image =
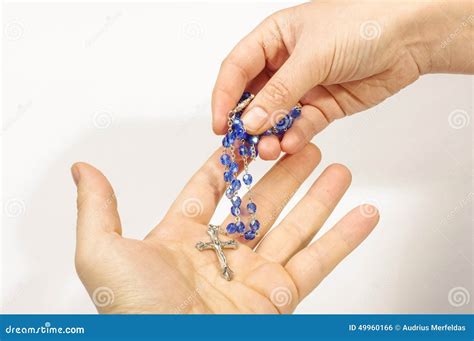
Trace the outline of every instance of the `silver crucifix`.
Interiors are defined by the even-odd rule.
[[[215,225],[209,224],[208,233],[211,239],[211,242],[203,243],[205,242],[198,242],[195,247],[200,251],[212,249],[215,250],[217,256],[221,267],[222,275],[229,282],[232,278],[233,274],[232,270],[228,267],[226,258],[223,249],[237,249],[238,244],[235,240],[223,241],[220,240],[218,235],[219,233],[219,226]]]

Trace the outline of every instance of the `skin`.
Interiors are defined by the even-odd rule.
[[[225,251],[230,267],[235,272],[233,281],[227,281],[221,277],[217,259],[213,251],[199,251],[193,246],[200,241],[208,242],[207,226],[226,187],[219,162],[220,151],[215,152],[187,184],[160,223],[141,241],[123,237],[116,200],[111,185],[100,171],[85,163],[75,163],[72,168],[72,174],[78,190],[77,203],[78,211],[77,226],[76,269],[80,278],[100,313],[291,313],[302,300],[350,253],[368,236],[379,220],[378,212],[374,207],[367,205],[357,207],[348,213],[332,228],[312,243],[314,237],[344,194],[351,182],[351,174],[345,166],[334,164],[325,169],[306,194],[282,221],[269,232],[280,212],[298,188],[317,166],[321,157],[319,149],[309,143],[295,154],[282,157],[268,173],[253,187],[254,198],[258,206],[258,216],[261,223],[260,234],[254,241],[245,241],[238,237],[239,249]],[[190,202],[197,203],[197,211],[188,206]],[[222,234],[221,240],[230,239]],[[231,221],[229,216],[224,223]]]
[[[472,44],[474,33],[473,1],[401,1],[397,0],[373,1],[344,1],[332,0],[311,2],[279,11],[271,15],[239,42],[222,63],[213,92],[212,104],[214,133],[221,134],[226,132],[227,113],[233,108],[245,89],[255,93],[256,97],[242,116],[247,132],[254,134],[260,134],[273,125],[299,101],[303,104],[302,114],[280,142],[275,136],[263,137],[259,145],[259,153],[262,159],[277,159],[281,152],[295,153],[302,149],[314,136],[335,120],[367,109],[381,102],[415,81],[422,75],[432,73],[474,73]]]

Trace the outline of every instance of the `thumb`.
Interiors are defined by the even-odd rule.
[[[321,81],[320,76],[314,69],[314,60],[311,60],[308,51],[297,51],[298,46],[286,61],[258,93],[255,98],[248,107],[247,112],[243,114],[242,120],[247,131],[251,134],[260,134],[275,125],[288,113],[291,108],[295,106],[305,93],[314,87]]]
[[[85,163],[75,163],[71,168],[72,175],[77,187],[77,239],[78,247],[84,242],[96,240],[106,233],[114,233],[121,234],[121,224],[119,215],[117,209],[117,201],[112,187],[104,175],[98,170],[92,166]]]

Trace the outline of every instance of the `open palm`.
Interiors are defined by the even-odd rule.
[[[254,200],[259,206],[259,219],[261,223],[259,234],[252,242],[238,236],[239,248],[225,251],[229,265],[234,272],[234,278],[227,282],[222,276],[216,254],[212,250],[200,252],[195,246],[199,241],[208,242],[207,227],[226,186],[219,163],[220,152],[215,152],[187,184],[161,222],[142,241],[121,237],[121,225],[112,188],[107,179],[97,170],[84,162],[73,165],[72,172],[78,188],[78,209],[76,263],[77,272],[100,313],[291,313],[300,301],[313,290],[338,263],[366,238],[378,221],[378,211],[367,204],[354,209],[314,243],[310,242],[328,217],[350,184],[351,176],[347,168],[337,164],[329,166],[312,186],[306,195],[276,227],[269,231],[287,202],[320,161],[320,151],[310,144],[298,153],[284,156],[252,189]],[[222,235],[220,240],[230,240],[228,236]],[[223,226],[232,220],[229,215]]]

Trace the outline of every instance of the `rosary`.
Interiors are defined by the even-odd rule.
[[[301,114],[301,105],[299,104],[291,109],[289,113],[279,120],[274,127],[270,128],[261,135],[251,135],[246,132],[241,117],[243,111],[253,99],[254,95],[248,92],[244,92],[237,105],[233,110],[229,112],[228,121],[228,131],[222,140],[223,152],[220,158],[220,162],[224,168],[223,176],[227,186],[225,196],[230,200],[231,206],[230,211],[235,221],[230,223],[225,227],[225,234],[230,235],[238,234],[248,241],[253,240],[258,234],[260,223],[256,216],[257,208],[256,204],[253,202],[251,194],[251,187],[253,180],[252,176],[248,171],[248,164],[258,156],[258,142],[262,136],[275,135],[281,140],[285,132],[291,127],[293,123]],[[234,239],[226,242],[222,241],[218,238],[220,227],[215,225],[210,224],[208,230],[211,242],[206,243],[200,242],[195,245],[199,251],[213,249],[217,254],[221,268],[222,276],[229,282],[232,278],[233,273],[228,266],[226,258],[223,250],[227,248],[236,248],[238,244]],[[241,215],[242,198],[237,194],[243,182],[248,191],[248,201],[246,204],[246,210],[250,216],[246,225],[242,220]],[[238,179],[239,165],[236,160],[236,150],[243,161],[243,171],[242,182]]]

